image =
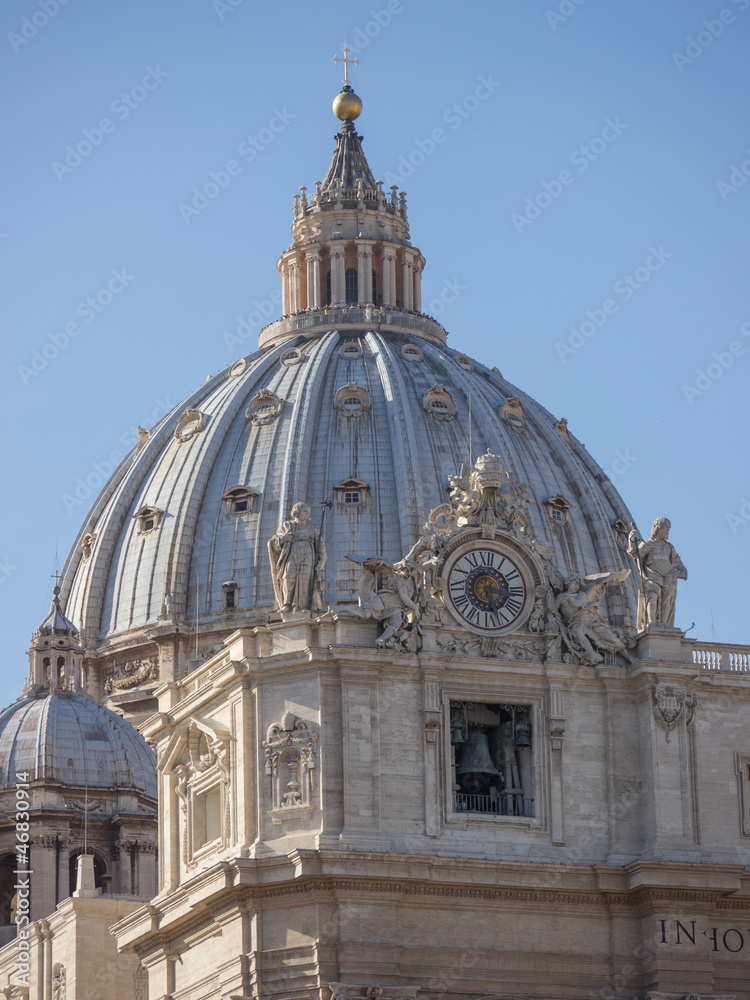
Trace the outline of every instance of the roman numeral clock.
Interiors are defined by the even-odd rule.
[[[515,630],[521,626],[530,613],[533,588],[533,577],[524,560],[500,541],[485,539],[475,539],[462,544],[449,555],[443,567],[443,597],[448,608],[461,624],[475,633],[487,636],[498,636]]]

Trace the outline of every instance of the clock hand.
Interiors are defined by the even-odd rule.
[[[493,616],[496,622],[497,627],[500,628],[501,624],[499,616],[499,610],[497,602],[500,595],[500,588],[498,584],[497,590],[491,587],[485,585],[485,589],[488,597],[489,602],[492,606],[493,610]]]

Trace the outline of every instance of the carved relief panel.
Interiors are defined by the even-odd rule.
[[[287,820],[311,817],[313,809],[312,793],[315,789],[315,777],[318,734],[314,731],[313,724],[301,719],[288,711],[278,723],[272,723],[262,744],[265,755],[265,773],[269,779],[272,804],[270,814],[274,823],[278,824]]]

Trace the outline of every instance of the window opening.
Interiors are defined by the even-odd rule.
[[[358,301],[358,278],[356,269],[348,269],[345,274],[345,296],[347,304],[356,304]]]
[[[451,744],[453,775],[453,807],[455,812],[503,816],[533,817],[535,813],[533,792],[532,749],[532,734],[529,706],[451,702]]]

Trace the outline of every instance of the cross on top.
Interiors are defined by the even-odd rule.
[[[338,56],[331,57],[335,63],[343,63],[345,67],[345,75],[344,82],[345,86],[349,86],[350,84],[348,72],[348,68],[350,64],[356,66],[360,65],[360,61],[356,56],[353,60],[348,58],[348,54],[350,51],[345,43],[342,50],[344,54],[343,58]]]

